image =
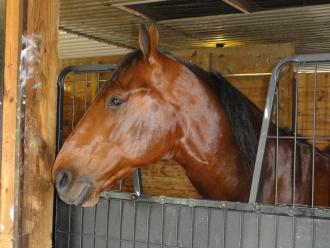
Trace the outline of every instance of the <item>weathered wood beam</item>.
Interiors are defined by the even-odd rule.
[[[5,44],[5,40],[6,20],[6,1],[4,0],[0,0],[0,141],[2,140],[2,123],[3,103],[2,105],[3,97],[4,76],[4,69],[5,65],[4,64]],[[1,156],[0,157],[0,179],[1,177]],[[0,153],[1,155],[2,147],[2,143],[0,142]]]
[[[20,60],[19,57],[20,53],[21,27],[21,18],[22,0],[1,0],[2,9],[5,4],[5,41],[4,64],[4,81],[3,88],[4,92],[3,103],[3,117],[2,122],[3,126],[1,131],[2,133],[2,148],[1,155],[0,178],[0,247],[13,247],[16,239],[14,231],[17,227],[17,223],[14,215],[16,211],[15,206],[15,189],[16,159],[17,151],[16,138],[19,133],[17,127],[17,101],[19,89],[19,77],[18,73]],[[2,16],[2,20],[4,20],[4,16]],[[2,52],[0,56],[3,56]]]
[[[57,82],[58,44],[59,0],[46,1],[44,0],[25,0],[26,4],[26,15],[24,37],[26,61],[25,68],[25,105],[24,142],[23,151],[24,155],[23,164],[23,178],[22,197],[21,201],[22,207],[21,247],[38,248],[52,248],[53,197],[53,185],[51,179],[51,169],[55,154],[56,111],[57,93]]]
[[[5,53],[4,66],[4,86],[3,113],[2,149],[1,156],[2,161],[0,169],[0,247],[28,247],[35,248],[42,247],[48,248],[52,247],[53,187],[50,177],[50,172],[54,157],[55,143],[55,134],[57,61],[58,26],[59,10],[59,0],[48,1],[36,0],[1,0],[1,6],[6,3]],[[21,64],[20,76],[18,70]],[[26,35],[22,38],[22,31]],[[26,98],[23,100],[23,91]],[[22,45],[24,49],[21,53]]]

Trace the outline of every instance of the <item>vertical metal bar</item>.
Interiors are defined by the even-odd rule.
[[[123,203],[122,201],[124,200],[120,200],[120,224],[119,229],[120,227],[119,240],[119,247],[121,248],[122,246],[122,227],[123,211]]]
[[[180,206],[177,205],[177,209],[176,224],[176,246],[179,247],[178,238],[179,240],[179,227],[180,217],[180,213],[181,209]]]
[[[75,95],[76,79],[76,75],[74,72],[74,79],[72,87],[73,93],[72,91],[73,96],[72,101],[73,106],[72,111],[72,120],[71,124],[72,130],[73,130],[75,123]],[[69,217],[70,221],[69,238],[70,236],[68,247],[71,247],[70,242],[71,244],[71,217],[72,211],[72,207],[70,204],[69,209]],[[62,96],[64,102],[64,93]],[[64,90],[64,84],[63,86],[63,92]]]
[[[241,215],[245,214],[243,212],[239,212],[239,236],[240,234],[239,239],[239,246],[240,248],[242,247],[243,239],[243,226],[242,222],[243,220],[243,216]]]
[[[298,63],[296,71],[294,75],[293,85],[292,96],[292,121],[291,126],[292,124],[292,130],[294,130],[294,155],[295,157],[296,151],[296,142],[297,130],[298,116],[297,114],[298,104],[297,96],[298,92],[298,81],[299,65]],[[295,196],[295,173],[296,173],[295,169],[296,157],[293,158],[294,161],[293,162],[294,169],[293,167],[293,174],[292,181],[293,179],[292,186],[292,192],[291,190],[292,196],[292,203],[294,203]]]
[[[164,216],[165,218],[164,214],[165,216],[164,211],[164,205],[166,204],[162,204],[161,207],[162,210],[160,211],[162,211],[161,216],[162,220],[161,225],[161,247],[164,247],[164,230],[165,220]]]
[[[142,180],[141,169],[140,168],[136,169],[133,173],[134,189],[136,196],[141,196],[143,193]]]
[[[147,218],[147,248],[149,248],[150,238],[150,213],[151,215],[150,210],[150,203],[148,203],[148,211],[147,215],[148,213]]]
[[[295,205],[296,201],[296,174],[297,146],[297,142],[298,122],[298,95],[299,79],[298,81],[299,75],[299,63],[297,66],[296,78],[295,91],[295,96],[294,100],[295,106],[295,111],[294,116],[295,114],[294,133],[294,145],[293,164],[293,173],[292,192],[292,204]]]
[[[133,219],[134,217],[133,222],[133,238],[132,236],[133,244],[133,248],[135,248],[135,243],[136,227],[136,215],[137,209],[136,202],[134,199],[133,203],[134,207],[133,212]]]
[[[275,160],[275,204],[279,203],[278,202],[278,170],[279,164],[278,166],[279,156],[279,110],[279,100],[280,90],[279,85],[277,85],[275,95],[276,93],[276,141]]]
[[[95,205],[94,208],[94,220],[93,235],[93,247],[95,248],[96,244],[96,223],[97,213],[97,209],[98,205]]]
[[[275,236],[274,239],[275,239],[274,242],[274,248],[277,248],[278,246],[278,216],[276,215],[275,214],[274,221]]]
[[[58,92],[57,113],[56,141],[56,154],[59,152],[62,144],[63,120],[63,116],[64,100],[64,96],[65,92],[64,91],[64,87],[65,77],[69,72],[62,71],[60,75],[59,74],[58,85]]]
[[[295,113],[296,105],[294,101],[292,101],[292,114],[291,112],[292,118],[291,128],[293,131],[296,122],[296,118]],[[295,89],[297,85],[296,77],[296,73],[298,72],[293,72],[295,73],[292,86],[294,87],[292,88]],[[294,90],[292,92],[292,99],[295,99],[296,93],[296,91]]]
[[[261,247],[260,246],[260,213],[257,213],[257,248]]]
[[[295,216],[292,216],[292,234],[293,232],[292,238],[292,242],[293,246],[291,247],[295,248],[296,246],[296,221]]]
[[[97,90],[96,94],[97,94],[100,88],[100,72],[97,72]]]
[[[83,246],[83,242],[84,228],[83,229],[84,225],[84,209],[83,207],[79,208],[81,209],[81,221],[82,225],[81,228],[80,243],[80,248],[84,247]]]
[[[316,105],[317,87],[317,64],[315,64],[314,77],[314,85],[313,98],[313,131],[312,150],[312,185],[311,194],[312,192],[311,198],[312,196],[311,202],[311,206],[314,207],[314,200],[315,182],[315,153],[316,127]]]
[[[191,233],[190,240],[191,238],[190,248],[191,248],[195,247],[193,246],[194,238],[194,230],[195,214],[195,210],[193,205],[191,208],[192,221],[191,224]]]
[[[274,69],[271,76],[269,87],[266,100],[265,107],[259,140],[257,153],[252,181],[251,186],[249,199],[249,203],[255,203],[257,199],[261,173],[264,154],[267,138],[269,126],[272,118],[272,112],[277,82],[279,77],[279,73],[282,67],[286,65],[290,60],[288,59],[284,59],[277,64]]]
[[[76,90],[77,77],[76,73],[73,74],[72,91],[72,115],[71,126],[72,130],[74,129],[75,125],[76,111],[75,113],[76,108],[75,104]],[[83,226],[82,224],[82,228],[80,238],[80,248],[82,248]],[[70,204],[69,209],[70,207],[70,219],[71,217],[71,210],[72,206]],[[81,218],[83,224],[83,219],[81,216]]]
[[[121,179],[120,181],[119,179],[119,190],[122,191],[123,181],[125,179]]]
[[[88,72],[86,72],[85,76],[85,80],[83,85],[84,87],[84,113],[86,112],[87,108],[87,92],[88,76]]]
[[[223,209],[223,214],[224,218],[223,225],[223,232],[222,236],[223,240],[223,244],[222,248],[225,248],[226,246],[226,236],[227,220],[227,209]]]
[[[315,246],[315,222],[313,217],[312,219],[312,248],[316,247]]]
[[[207,208],[207,220],[206,218],[207,222],[207,248],[209,248],[210,236],[210,210],[211,209]]]
[[[67,247],[70,248],[71,232],[71,205],[69,206],[69,210],[68,225],[68,234]]]
[[[75,103],[76,91],[75,93],[76,87],[76,83],[77,81],[76,74],[75,72],[73,76],[72,87],[72,115],[71,124],[71,128],[73,131],[75,124]]]
[[[110,204],[111,200],[109,199],[107,199],[107,217],[106,222],[107,220],[106,229],[106,248],[108,248],[109,231],[109,224],[110,208]]]

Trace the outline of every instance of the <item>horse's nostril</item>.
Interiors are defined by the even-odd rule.
[[[59,190],[65,188],[69,183],[71,179],[71,174],[69,172],[65,171],[59,171],[56,177],[56,186],[57,190]]]

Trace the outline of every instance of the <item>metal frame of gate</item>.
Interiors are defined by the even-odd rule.
[[[184,248],[247,247],[303,247],[330,247],[330,209],[292,205],[283,205],[269,206],[255,203],[262,166],[263,151],[267,141],[268,126],[271,120],[273,105],[276,94],[280,70],[290,62],[303,63],[309,63],[330,62],[330,54],[308,55],[290,57],[281,61],[275,68],[271,77],[260,138],[250,198],[250,203],[241,203],[218,201],[140,195],[136,186],[138,197],[134,194],[112,191],[102,193],[100,201],[96,206],[87,209],[66,205],[56,198],[56,206],[54,232],[54,247],[60,247],[75,248],[79,247],[102,248],[108,247],[115,248],[135,247],[139,248],[178,247]],[[61,127],[61,117],[63,110],[64,79],[69,72],[80,73],[97,73],[107,70],[112,70],[113,66],[106,65],[100,66],[94,65],[92,69],[88,66],[82,67],[70,67],[65,69],[59,78],[59,127]],[[60,148],[60,128],[57,133],[58,139],[57,152]],[[137,181],[140,186],[141,181]]]
[[[258,146],[257,154],[255,164],[253,178],[250,193],[249,202],[251,203],[256,202],[261,174],[265,148],[268,137],[268,132],[270,124],[272,120],[272,113],[275,97],[278,104],[278,89],[279,85],[278,83],[281,70],[290,63],[302,64],[308,67],[312,67],[312,73],[314,73],[313,92],[314,90],[313,109],[313,135],[310,137],[303,137],[304,139],[311,138],[313,142],[312,146],[313,152],[313,160],[312,169],[313,173],[312,180],[312,186],[314,189],[314,173],[315,141],[320,140],[321,138],[330,140],[330,137],[316,137],[316,97],[317,83],[318,63],[330,63],[330,53],[326,53],[322,54],[317,54],[299,55],[286,58],[280,61],[273,70],[271,77],[268,91],[266,101],[263,119]],[[298,108],[297,110],[298,95],[294,94],[295,102],[293,112],[295,117],[295,121],[293,129],[294,133],[293,139],[296,147],[298,137],[297,136],[297,116]],[[277,143],[276,157],[278,153],[278,144],[279,138],[278,131],[279,127],[278,122],[278,115],[276,121],[277,130],[276,145]],[[298,91],[298,85],[294,84],[294,93]],[[296,158],[296,149],[294,152],[294,158]],[[312,189],[312,200],[314,197],[314,193]],[[298,75],[299,71],[296,72]]]

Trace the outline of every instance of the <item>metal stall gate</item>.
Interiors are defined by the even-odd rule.
[[[190,248],[269,247],[303,247],[330,247],[330,213],[328,209],[314,207],[293,205],[281,205],[269,206],[255,203],[262,166],[263,150],[269,137],[267,128],[272,120],[278,123],[279,110],[272,114],[273,104],[278,105],[278,80],[281,70],[290,63],[294,63],[292,71],[295,76],[292,98],[298,103],[299,75],[305,73],[309,75],[311,87],[316,93],[317,86],[317,76],[324,64],[319,62],[330,61],[330,54],[324,55],[297,56],[284,60],[277,65],[272,75],[266,105],[266,110],[262,127],[250,199],[250,203],[240,203],[166,197],[153,197],[143,195],[137,198],[135,193],[125,193],[117,191],[104,192],[98,204],[91,208],[83,208],[66,205],[57,198],[56,203],[54,234],[54,246],[72,248],[82,247],[101,248],[122,248],[131,247],[142,248],[175,247]],[[105,70],[88,70],[87,74],[80,70],[70,69],[71,75],[60,83],[59,113],[71,114],[72,122],[59,125],[58,136],[58,150],[63,139],[70,130],[66,130],[65,126],[73,128],[78,118],[76,111],[79,111],[78,102],[83,105],[82,110],[86,110],[91,99],[77,101],[75,85],[79,84],[77,73],[81,74],[82,82],[86,84],[93,78],[92,73],[96,73],[95,85],[99,85],[106,81],[103,74]],[[316,129],[316,117],[312,118],[314,124],[313,135],[307,137],[313,141],[313,147],[317,145],[318,141],[327,141],[328,137],[318,137]],[[71,101],[73,106],[69,111],[62,108],[64,101]],[[299,139],[297,132],[297,118],[293,118],[295,131],[292,139]],[[315,101],[317,94],[313,93],[313,108],[315,117],[317,109]],[[293,104],[293,116],[297,116],[298,104]],[[64,97],[64,87],[69,95]],[[89,91],[83,87],[84,94]],[[313,63],[305,63],[306,60]]]

